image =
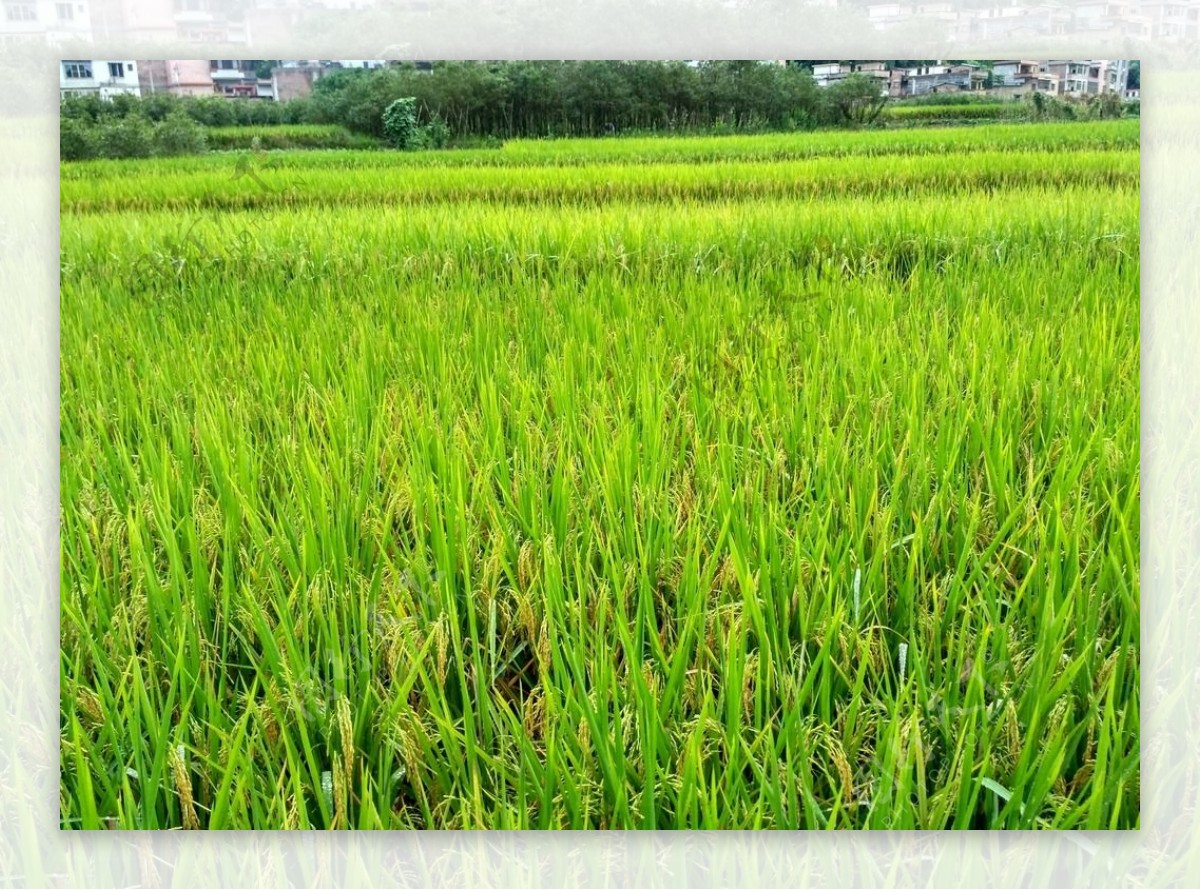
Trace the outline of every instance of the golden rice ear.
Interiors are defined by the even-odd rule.
[[[183,828],[192,830],[201,828],[199,822],[194,805],[192,786],[186,762],[186,751],[183,744],[178,744],[168,749],[168,759],[175,789],[179,800],[183,823]]]
[[[340,696],[336,705],[336,720],[340,737],[339,739],[343,758],[342,762],[344,775],[347,781],[352,781],[354,773],[355,750],[354,743],[353,723],[349,701],[345,696]]]

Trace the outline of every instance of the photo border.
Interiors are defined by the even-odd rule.
[[[5,33],[0,69],[11,88],[0,95],[0,189],[0,450],[0,801],[0,880],[15,886],[679,886],[1174,886],[1200,881],[1200,706],[1200,649],[1189,630],[1200,626],[1195,589],[1200,571],[1200,375],[1192,294],[1200,292],[1200,150],[1200,56],[1195,35],[1133,36],[1145,8],[1128,6],[1102,30],[1081,27],[1081,0],[1054,7],[1074,15],[1060,34],[1048,13],[1045,28],[964,44],[955,24],[928,13],[877,30],[865,8],[841,2],[588,2],[518,0],[514,3],[422,0],[367,1],[364,9],[340,8],[356,0],[324,0],[273,36],[220,45],[187,42],[162,22],[173,22],[169,0],[94,0],[90,42],[76,35]],[[987,58],[1080,56],[1141,59],[1143,79],[1141,377],[1142,828],[1132,832],[538,832],[314,833],[71,832],[59,830],[58,635],[58,242],[57,63],[85,52],[140,58],[224,56],[445,59],[498,58],[807,58],[837,52],[849,58],[960,55],[968,48]],[[1189,12],[1200,0],[1179,0]],[[301,4],[278,0],[277,10]]]

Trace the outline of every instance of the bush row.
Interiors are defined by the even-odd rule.
[[[275,150],[298,149],[368,149],[377,147],[378,141],[370,137],[352,133],[339,125],[284,124],[273,126],[236,126],[211,128],[207,130],[208,144],[212,150],[243,150],[252,149]]]
[[[93,122],[65,116],[60,122],[60,155],[63,160],[83,160],[97,158],[118,158],[183,155],[203,153],[208,147],[208,139],[204,128],[185,114],[173,113],[156,122],[134,113],[124,117],[105,117]]]

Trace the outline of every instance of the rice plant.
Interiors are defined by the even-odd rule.
[[[532,143],[490,153],[512,163],[345,152],[280,152],[257,184],[211,158],[63,165],[61,278],[61,823],[64,828],[1045,828],[1139,827],[1139,203],[1137,134],[1126,122],[810,136]],[[1020,147],[978,143],[991,130],[1019,132]],[[1085,132],[1115,141],[1061,145]]]

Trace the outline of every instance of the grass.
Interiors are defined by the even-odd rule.
[[[1139,256],[1137,150],[1126,144],[984,152],[974,128],[956,133],[968,148],[876,158],[896,133],[831,135],[827,158],[765,160],[754,138],[689,144],[710,160],[682,163],[677,139],[614,158],[608,141],[532,146],[506,167],[396,160],[373,167],[352,153],[345,167],[298,152],[262,176],[305,175],[287,199],[207,162],[63,166],[61,358],[61,824],[74,828],[1135,828],[1139,825]],[[532,160],[554,148],[604,165]],[[1023,125],[1054,145],[1062,126]]]

